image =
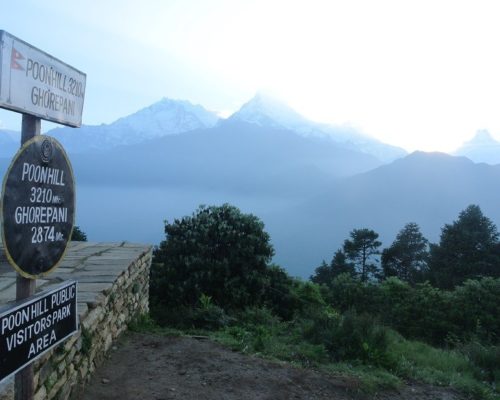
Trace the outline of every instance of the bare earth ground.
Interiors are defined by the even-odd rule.
[[[433,399],[454,400],[463,399],[460,395],[450,389],[415,383],[409,383],[400,390],[367,395],[360,393],[358,389],[359,385],[356,379],[330,375],[310,370],[306,370],[237,353],[209,340],[184,337],[164,337],[147,334],[127,333],[111,351],[110,356],[96,372],[91,382],[87,385],[82,398],[86,400],[105,399],[134,400],[139,399],[150,400],[185,399],[249,400],[260,399],[278,400],[299,399],[322,399],[339,400],[378,399],[387,400],[404,399],[428,400]]]

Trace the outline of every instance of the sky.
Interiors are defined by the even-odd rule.
[[[393,0],[364,1],[224,0],[71,0],[0,0],[0,28],[86,73],[87,83],[83,120],[84,124],[110,123],[164,98],[185,99],[226,116],[237,110],[260,90],[281,99],[307,118],[320,122],[353,126],[366,134],[410,151],[453,151],[480,129],[487,129],[495,138],[500,139],[500,4],[495,1]],[[21,115],[0,109],[0,128],[20,130]],[[53,124],[42,122],[42,130],[53,128]]]

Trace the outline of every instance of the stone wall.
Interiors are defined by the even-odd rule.
[[[120,244],[75,244],[65,257],[63,264],[48,279],[36,281],[41,290],[53,288],[62,281],[72,279],[78,281],[78,311],[80,322],[80,329],[76,334],[42,356],[34,362],[35,400],[51,399],[64,400],[78,398],[95,368],[102,362],[120,334],[126,330],[129,322],[135,318],[149,311],[149,272],[151,260],[151,247],[122,243]],[[13,383],[5,387],[2,399],[13,399]]]

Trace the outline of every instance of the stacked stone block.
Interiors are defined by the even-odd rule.
[[[37,289],[41,290],[50,289],[67,280],[76,280],[78,284],[78,310],[80,325],[79,331],[67,340],[45,354],[34,362],[35,400],[58,400],[77,399],[94,371],[104,359],[115,341],[126,329],[131,320],[149,312],[149,272],[151,261],[151,247],[126,243],[84,243],[72,244],[60,267],[45,279],[37,281]],[[0,265],[0,280],[12,280],[15,289],[15,274]],[[13,399],[12,385],[4,385],[3,395],[0,388],[0,400]],[[13,289],[9,287],[0,293],[0,304],[5,302],[5,295]]]

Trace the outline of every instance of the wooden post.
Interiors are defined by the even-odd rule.
[[[31,363],[15,375],[15,400],[32,400],[34,396],[34,373],[33,364]],[[41,119],[27,114],[22,114],[21,146],[30,139],[40,134],[41,126]],[[18,274],[16,281],[16,300],[22,300],[31,296],[35,293],[36,283],[36,279],[27,279]]]
[[[41,119],[27,114],[22,114],[22,119],[21,142],[21,146],[26,142],[36,136],[40,134],[41,126]]]

